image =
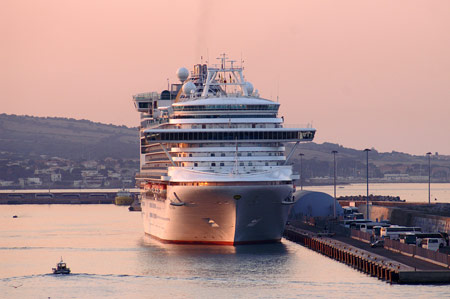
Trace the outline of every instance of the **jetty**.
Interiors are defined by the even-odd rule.
[[[427,284],[450,283],[450,256],[446,255],[446,261],[442,260],[434,260],[412,255],[406,252],[386,246],[383,248],[370,248],[369,241],[360,238],[355,234],[352,236],[347,236],[336,230],[336,232],[325,231],[321,228],[304,222],[295,222],[286,226],[284,234],[285,238],[347,265],[354,268],[354,269],[390,283],[407,284]]]
[[[0,190],[0,205],[25,204],[114,204],[117,193],[120,189],[47,189],[45,190]],[[138,189],[131,189],[130,192],[134,196],[140,193]]]

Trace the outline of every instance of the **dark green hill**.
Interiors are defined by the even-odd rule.
[[[300,153],[304,154],[303,159],[303,174],[305,178],[322,177],[333,177],[333,156],[331,152],[335,150],[339,152],[336,156],[337,164],[337,177],[350,178],[350,181],[358,181],[366,178],[366,153],[363,151],[345,147],[338,144],[329,143],[317,144],[312,142],[298,145],[293,155],[290,162],[293,163],[296,171],[300,172]],[[400,180],[407,181],[424,181],[428,175],[428,158],[424,155],[418,156],[400,152],[382,153],[373,148],[369,153],[369,176],[373,179],[381,179],[388,175],[406,174],[410,177]],[[438,182],[448,182],[450,179],[450,156],[440,155],[434,154],[431,158],[431,166],[433,179]],[[397,178],[393,178],[389,181],[395,181]],[[293,147],[290,144],[288,151]]]
[[[134,159],[138,158],[139,152],[138,132],[137,128],[130,128],[123,126],[108,125],[85,120],[79,120],[63,118],[49,117],[41,117],[23,116],[0,114],[0,151],[18,154],[25,156],[42,155],[55,156],[72,159],[102,159],[106,157]]]

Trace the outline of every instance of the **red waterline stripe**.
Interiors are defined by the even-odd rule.
[[[202,245],[213,245],[232,246],[239,245],[260,244],[273,243],[277,243],[281,241],[281,239],[277,239],[252,241],[242,241],[238,242],[232,241],[206,241],[184,240],[170,240],[162,239],[153,235],[146,233],[146,234],[162,243],[169,244],[181,244]]]

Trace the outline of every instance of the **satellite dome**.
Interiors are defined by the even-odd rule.
[[[186,68],[182,67],[177,70],[176,74],[180,81],[183,82],[189,77],[189,72]]]
[[[195,91],[196,87],[194,83],[191,81],[189,81],[185,83],[182,88],[184,93],[187,95],[190,95],[191,91]]]
[[[253,83],[251,83],[247,81],[246,83],[246,87],[248,95],[251,95],[253,92],[254,88],[252,84]]]

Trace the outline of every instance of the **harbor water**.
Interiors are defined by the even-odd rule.
[[[428,183],[377,183],[375,184],[369,183],[369,194],[388,196],[399,196],[401,200],[406,200],[406,202],[416,203],[417,202],[428,203]],[[431,186],[430,198],[432,203],[450,203],[450,183],[432,183]],[[363,195],[364,197],[367,193],[367,184],[351,184],[349,185],[339,185],[337,189],[336,196]],[[333,196],[334,192],[334,186],[330,185],[325,186],[308,186],[303,188],[306,190],[324,192]],[[299,190],[300,186],[297,186],[297,190]]]
[[[144,235],[140,213],[128,211],[126,207],[110,205],[2,205],[0,210],[0,293],[2,298],[166,298],[273,298],[330,297],[337,298],[386,297],[445,298],[450,294],[450,285],[392,285],[361,273],[347,266],[287,240],[277,244],[233,246],[209,246],[162,244]],[[48,274],[62,256],[73,274],[64,276]]]

